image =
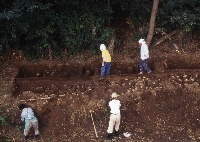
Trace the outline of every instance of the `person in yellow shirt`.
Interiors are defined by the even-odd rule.
[[[102,80],[104,76],[105,73],[108,77],[109,78],[110,77],[110,73],[111,63],[111,57],[109,51],[107,50],[105,45],[103,44],[100,45],[100,49],[102,52],[102,60],[103,58],[102,63],[101,71],[100,80]]]

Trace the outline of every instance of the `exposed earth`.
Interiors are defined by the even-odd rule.
[[[122,55],[117,53],[114,55],[111,70],[111,78],[106,78],[100,81],[99,76],[101,64],[101,57],[97,56],[88,60],[84,60],[80,58],[68,61],[49,61],[27,62],[10,58],[9,62],[2,62],[1,67],[1,85],[0,89],[1,107],[0,115],[1,120],[0,141],[12,141],[19,142],[23,141],[23,124],[20,120],[20,112],[17,108],[18,103],[24,103],[33,108],[36,116],[39,120],[40,142],[101,142],[106,141],[107,130],[109,118],[109,109],[107,106],[113,92],[120,94],[119,99],[122,105],[121,112],[121,118],[120,133],[119,137],[115,137],[112,141],[121,142],[179,142],[186,141],[195,142],[200,141],[200,73],[200,54],[197,50],[195,52],[176,50],[165,51],[151,50],[150,53],[149,65],[153,72],[149,74],[138,75],[139,69],[139,56],[137,52],[132,52],[124,59]],[[128,138],[123,136],[124,131],[133,134]],[[33,130],[28,133],[30,137],[29,141],[33,141]],[[98,137],[96,137],[92,118],[94,122]],[[6,118],[4,121],[1,117]]]
[[[24,58],[22,53],[14,51],[10,54],[0,58],[0,142],[23,142],[23,124],[20,119],[20,112],[17,107],[21,102],[33,108],[36,116],[39,120],[40,142],[101,142],[106,141],[107,130],[109,118],[109,112],[108,103],[111,99],[111,94],[115,92],[120,95],[119,99],[122,105],[121,112],[121,123],[119,133],[119,137],[115,137],[112,141],[121,142],[196,142],[200,141],[200,73],[200,53],[198,49],[187,50],[182,48],[178,50],[166,43],[158,48],[150,49],[150,54],[149,65],[153,72],[149,74],[138,75],[139,71],[139,54],[138,43],[134,44],[131,33],[125,33],[123,48],[116,48],[112,59],[111,78],[106,78],[100,81],[99,78],[101,63],[101,56],[90,56],[86,53],[78,57],[60,61],[55,60],[53,61],[39,60],[35,63],[29,62]],[[192,47],[196,47],[186,40],[182,40],[178,46],[182,47],[188,44]],[[33,141],[34,131],[29,131],[29,141]],[[126,132],[132,133],[131,136],[127,138],[122,134]]]

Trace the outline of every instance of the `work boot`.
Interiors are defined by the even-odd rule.
[[[110,75],[107,75],[108,80],[110,77]]]
[[[39,138],[39,134],[35,135],[35,140],[38,140]]]
[[[112,140],[112,133],[108,133],[107,138],[107,140]]]
[[[142,72],[140,72],[139,75],[144,73]]]
[[[117,131],[115,131],[114,134],[114,136],[119,136],[119,132]]]
[[[24,139],[25,141],[28,140],[28,136],[24,136]]]
[[[103,80],[105,78],[101,77],[100,78],[99,80]]]
[[[152,71],[151,70],[147,73],[150,74]]]

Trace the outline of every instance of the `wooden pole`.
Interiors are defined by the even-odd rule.
[[[93,119],[92,113],[91,109],[90,111],[91,117],[93,124],[96,137],[97,139],[98,137],[97,133]]]

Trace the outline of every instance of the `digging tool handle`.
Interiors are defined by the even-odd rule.
[[[97,132],[95,126],[92,114],[92,112],[90,110],[91,117],[93,124],[95,132],[96,138],[98,138]]]

